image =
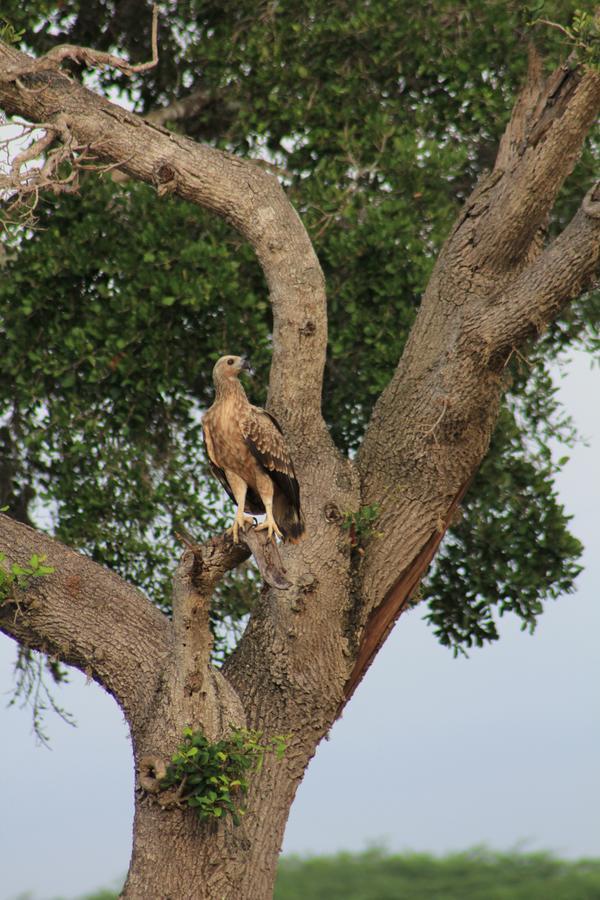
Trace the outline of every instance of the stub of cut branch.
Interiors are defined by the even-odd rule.
[[[167,771],[165,762],[160,757],[147,755],[140,759],[138,770],[138,782],[140,787],[148,793],[157,793],[161,790],[160,783],[166,775]]]
[[[239,532],[240,538],[250,550],[256,562],[263,580],[271,587],[281,590],[288,590],[291,586],[291,582],[287,579],[277,544],[274,540],[269,539],[265,531],[257,531],[256,526],[248,526]]]
[[[600,182],[599,180],[585,196],[582,202],[582,211],[588,216],[592,218],[600,218]]]
[[[287,577],[276,542],[268,538],[266,531],[259,531],[252,525],[239,530],[239,543],[234,543],[229,532],[211,539],[203,544],[198,544],[181,526],[178,531],[178,536],[182,541],[194,554],[196,560],[195,583],[201,591],[211,591],[226,573],[237,566],[252,554],[263,579],[268,586],[281,590],[288,590],[291,585]]]

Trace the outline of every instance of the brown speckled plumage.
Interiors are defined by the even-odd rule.
[[[267,517],[264,527],[290,541],[298,541],[304,530],[300,502],[299,486],[281,428],[274,418],[264,410],[249,403],[238,376],[245,363],[240,357],[227,356],[221,358],[214,367],[213,375],[216,389],[215,402],[205,414],[202,423],[207,453],[213,472],[238,507],[233,532],[237,540],[237,528],[243,525],[243,512],[258,515],[266,513]]]

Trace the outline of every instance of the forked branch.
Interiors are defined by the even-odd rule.
[[[485,216],[480,218],[477,239],[479,254],[489,268],[509,268],[518,257],[525,258],[538,229],[544,225],[562,184],[573,169],[579,157],[585,140],[600,111],[600,71],[566,62],[547,79],[542,81],[539,59],[532,51],[527,82],[517,102],[510,122],[502,139],[494,171],[496,181],[488,199]]]
[[[46,192],[55,194],[76,192],[79,187],[79,171],[86,156],[84,147],[76,146],[66,118],[59,115],[55,121],[34,126],[24,126],[19,134],[4,141],[7,152],[10,145],[17,145],[27,133],[45,130],[45,134],[34,138],[26,148],[17,154],[4,172],[0,172],[0,194],[3,198],[3,223],[16,222],[22,225],[35,221],[35,211],[41,193]],[[34,160],[39,160],[38,164],[30,165]]]

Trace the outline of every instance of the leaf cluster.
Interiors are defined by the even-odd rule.
[[[349,534],[350,542],[352,548],[357,548],[362,542],[367,540],[371,537],[378,535],[375,524],[380,514],[380,505],[376,503],[362,506],[355,512],[348,512],[343,516],[342,526]]]
[[[13,563],[8,567],[4,564],[7,556],[0,551],[0,605],[10,600],[18,599],[18,594],[27,590],[31,583],[32,579],[39,578],[51,574],[55,571],[54,567],[45,565],[46,554],[33,554],[26,565]]]
[[[18,44],[22,39],[26,29],[17,30],[13,27],[12,23],[3,17],[0,17],[0,40],[9,44]]]
[[[525,441],[513,410],[507,405],[503,409],[490,449],[463,504],[462,518],[451,529],[424,588],[429,603],[426,617],[441,643],[452,648],[455,654],[498,638],[496,615],[513,613],[520,619],[522,628],[532,632],[543,609],[543,602],[572,592],[581,568],[578,561],[583,551],[581,543],[569,531],[570,518],[557,498],[553,482],[554,473],[569,460],[566,455],[555,463],[545,441],[541,440],[537,450]]]
[[[201,821],[220,818],[225,814],[230,814],[235,825],[239,825],[245,811],[242,804],[249,787],[249,778],[252,771],[260,771],[266,752],[273,752],[278,760],[285,754],[288,739],[284,736],[274,736],[265,740],[262,732],[248,729],[233,729],[228,737],[211,743],[202,732],[187,728],[183,732],[183,741],[173,756],[161,785],[162,789],[177,788],[179,800],[195,810]]]
[[[600,15],[599,11],[576,9],[570,25],[565,25],[542,18],[533,21],[538,22],[557,29],[565,38],[565,45],[573,54],[574,58],[580,63],[596,70],[600,68]],[[536,4],[536,11],[541,14],[544,12],[545,3],[543,1]]]

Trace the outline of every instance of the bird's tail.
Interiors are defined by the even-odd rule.
[[[299,542],[304,534],[305,528],[303,517],[300,509],[292,505],[286,497],[281,493],[277,491],[274,498],[273,507],[273,515],[278,526],[285,540],[294,543]]]

